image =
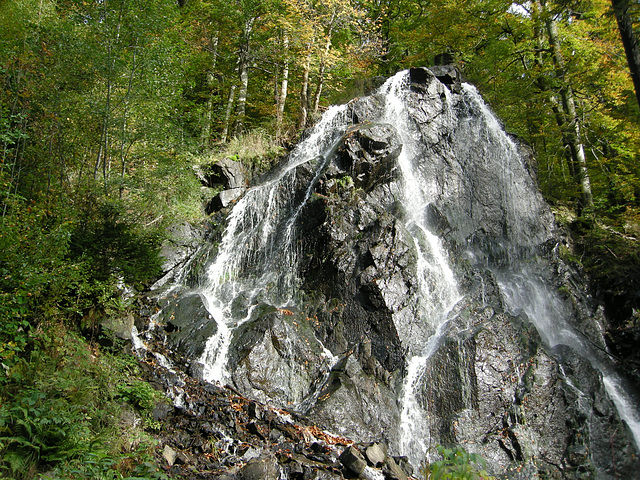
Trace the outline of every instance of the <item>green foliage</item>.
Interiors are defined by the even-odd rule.
[[[146,382],[134,379],[130,382],[118,385],[117,389],[118,395],[136,407],[145,411],[151,411],[162,396]]]
[[[493,479],[494,477],[489,476],[485,470],[486,464],[485,460],[480,456],[476,454],[467,452],[461,447],[446,448],[438,445],[437,452],[442,459],[428,464],[424,464],[420,471],[426,480],[438,480],[442,479],[461,480],[472,480]]]
[[[49,398],[43,391],[28,388],[12,399],[11,406],[5,405],[0,410],[0,428],[4,433],[0,438],[0,448],[3,452],[3,458],[13,475],[28,469],[28,462],[38,461],[44,464],[53,464],[63,459],[72,459],[82,451],[91,448],[87,440],[88,432],[81,406],[70,404],[65,398]]]
[[[62,479],[77,480],[91,479],[102,480],[168,480],[168,476],[153,462],[153,456],[149,451],[141,450],[128,455],[123,455],[118,458],[108,454],[89,452],[80,460],[69,461],[62,467],[55,468],[55,474],[43,474],[38,477],[43,480],[58,480]]]
[[[627,290],[633,291],[640,278],[640,248],[635,237],[630,237],[621,232],[625,226],[634,234],[638,235],[637,224],[635,228],[628,225],[605,226],[601,224],[586,224],[582,222],[575,222],[571,226],[573,235],[576,240],[576,250],[575,254],[580,256],[582,263],[590,278],[598,285],[602,292],[615,296],[620,292]],[[613,307],[623,309],[623,305],[617,305],[614,301]],[[628,220],[635,217],[628,213]],[[627,317],[632,316],[629,311]],[[613,318],[613,312],[609,312]]]
[[[14,197],[7,206],[11,213],[0,217],[0,320],[0,384],[6,381],[12,368],[29,348],[29,332],[45,318],[66,318],[77,325],[91,311],[99,311],[108,314],[122,314],[127,307],[122,300],[118,285],[120,279],[134,285],[141,285],[153,278],[159,269],[158,234],[142,230],[131,222],[121,219],[121,207],[108,206],[85,213],[80,221],[74,219],[76,212],[70,209],[59,209],[57,213]]]
[[[84,213],[73,232],[70,239],[70,250],[69,255],[76,260],[83,260],[87,262],[96,280],[105,281],[113,275],[122,275],[125,282],[139,285],[151,280],[159,273],[161,262],[158,254],[159,246],[159,238],[152,232],[148,232],[140,229],[132,222],[123,217],[123,207],[114,202],[98,204],[96,208],[92,205]]]
[[[0,385],[12,366],[18,362],[20,356],[27,348],[29,330],[31,326],[35,310],[46,311],[60,298],[55,295],[71,277],[68,266],[55,261],[60,260],[66,248],[68,234],[67,225],[50,226],[46,213],[18,199],[13,199],[8,206],[13,214],[0,217],[0,364]]]
[[[32,479],[38,472],[51,471],[56,472],[51,478],[100,478],[111,479],[134,478],[165,478],[153,463],[153,441],[140,427],[148,427],[151,411],[162,396],[148,384],[137,378],[139,371],[136,360],[132,357],[102,353],[60,325],[47,325],[31,333],[33,348],[27,361],[14,366],[11,378],[0,395],[0,474],[19,479]],[[139,414],[143,421],[141,425],[135,419]]]
[[[346,191],[348,191],[353,188],[354,184],[353,179],[351,176],[347,175],[342,177],[337,180],[336,184],[338,191],[338,193],[342,193]]]

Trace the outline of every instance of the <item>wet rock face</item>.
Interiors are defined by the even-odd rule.
[[[395,167],[395,161],[401,150],[402,146],[395,130],[391,125],[363,122],[349,128],[335,162],[339,170],[347,173],[356,187],[367,191],[375,184],[383,183],[388,179],[392,178]]]
[[[393,320],[394,306],[401,303],[412,283],[411,266],[415,261],[415,254],[406,243],[402,244],[403,226],[395,219],[397,185],[395,173],[396,159],[402,148],[393,126],[366,121],[348,130],[331,164],[318,183],[315,196],[306,205],[301,226],[303,251],[308,253],[302,260],[303,289],[320,298],[311,313],[319,320],[313,324],[319,339],[336,355],[343,354],[366,340],[370,342],[373,357],[388,371],[395,371],[403,364],[400,342]],[[389,286],[377,284],[391,271],[396,271],[397,275]],[[399,296],[388,305],[385,296]],[[367,110],[360,101],[355,107]]]
[[[347,357],[335,366],[328,381],[320,392],[318,400],[310,410],[306,412],[309,417],[320,424],[330,426],[335,433],[367,442],[380,441],[390,444],[397,441],[397,433],[394,427],[400,420],[400,414],[393,390],[388,384],[376,377],[375,373],[368,368],[365,370],[356,357]]]
[[[577,273],[556,258],[553,246],[559,241],[551,214],[537,191],[530,174],[533,163],[517,159],[517,147],[492,134],[493,125],[475,121],[482,106],[471,102],[455,70],[445,65],[437,69],[411,69],[408,81],[409,136],[420,140],[408,152],[396,125],[382,117],[385,99],[379,94],[352,101],[346,115],[353,120],[327,154],[296,165],[283,189],[292,189],[285,206],[294,212],[300,206],[295,222],[299,292],[288,308],[257,304],[250,319],[234,329],[227,366],[234,389],[244,400],[235,405],[238,416],[252,400],[255,407],[239,422],[221,414],[210,419],[230,425],[223,435],[278,446],[245,458],[246,450],[233,453],[244,466],[227,470],[238,478],[338,478],[370,475],[367,469],[375,468],[387,478],[405,479],[412,473],[392,456],[407,448],[403,434],[407,414],[403,398],[412,358],[424,355],[424,368],[416,379],[415,398],[421,421],[419,438],[404,453],[418,466],[428,446],[460,444],[486,458],[490,472],[521,479],[523,474],[556,478],[606,478],[616,472],[626,478],[637,478],[640,462],[627,429],[605,391],[600,374],[570,347],[549,348],[524,310],[511,308],[505,291],[520,271],[511,272],[512,265],[546,264],[540,272],[562,295],[569,323],[602,349],[600,315],[581,284]],[[433,199],[421,212],[430,231],[439,236],[457,280],[459,299],[438,329],[422,315],[425,303],[418,263],[424,260],[412,226],[405,220],[413,214],[412,198],[406,198],[399,162],[401,154],[411,155],[416,171]],[[188,292],[173,299],[163,313],[168,346],[193,361],[201,355],[207,336],[217,331],[216,319],[210,319],[198,296]],[[256,414],[256,401],[305,414],[305,420],[362,444],[339,452],[314,444],[270,413]],[[388,451],[370,447],[373,441],[388,446]]]
[[[232,372],[232,379],[237,389],[249,397],[281,407],[296,405],[312,394],[317,384],[322,381],[330,366],[327,358],[306,322],[301,324],[286,312],[275,312],[245,324],[236,331],[233,340],[234,347],[229,360],[228,367]]]
[[[199,294],[188,293],[183,296],[177,296],[162,302],[164,307],[162,312],[164,327],[166,334],[167,343],[182,356],[193,359],[201,356],[207,339],[216,333],[217,326],[211,315],[206,309]]]
[[[626,452],[610,460],[602,452],[602,435],[594,434],[607,424],[613,443],[629,438],[619,418],[609,417],[601,422],[597,404],[605,399],[597,373],[583,361],[581,365],[583,376],[571,387],[565,368],[545,346],[529,319],[508,314],[493,274],[472,265],[492,263],[502,269],[513,257],[533,250],[556,263],[557,285],[571,290],[575,321],[592,338],[596,338],[595,308],[574,285],[578,276],[552,256],[549,246],[555,231],[552,216],[537,191],[531,177],[532,161],[506,166],[462,138],[454,119],[447,116],[445,98],[461,90],[451,71],[412,70],[412,96],[409,104],[416,134],[422,137],[421,167],[425,178],[431,178],[436,196],[426,213],[434,230],[446,238],[451,252],[473,260],[459,263],[460,286],[465,297],[450,317],[450,333],[430,359],[424,373],[429,379],[418,396],[432,443],[473,445],[472,450],[484,455],[495,474],[514,464],[530,465],[533,471],[563,477],[600,475],[611,470],[612,461],[631,475],[639,460]],[[418,319],[416,270],[417,252],[403,224],[396,162],[388,161],[399,154],[391,126],[379,123],[379,98],[372,97],[356,101],[351,107],[359,124],[348,129],[344,143],[316,188],[317,196],[307,204],[302,236],[304,256],[301,266],[304,289],[313,300],[316,336],[335,354],[354,352],[346,361],[336,365],[321,399],[308,415],[326,425],[339,425],[339,432],[367,442],[376,437],[397,446],[401,409],[395,404],[409,353],[420,353],[419,339],[429,338],[434,329]],[[522,184],[522,197],[509,197],[502,185],[514,180]],[[375,407],[361,409],[361,399],[376,398]],[[371,140],[371,125],[376,126],[375,139]],[[449,75],[445,84],[435,78]],[[462,105],[462,111],[478,107]],[[519,155],[516,146],[510,154]]]

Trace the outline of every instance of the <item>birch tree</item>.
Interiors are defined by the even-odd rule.
[[[563,53],[561,47],[561,41],[556,22],[548,8],[546,0],[539,0],[539,6],[541,20],[544,24],[550,48],[550,52],[555,68],[555,75],[558,86],[558,94],[561,100],[560,108],[562,113],[557,115],[559,126],[563,133],[563,141],[570,154],[571,162],[570,168],[580,190],[582,208],[593,208],[593,198],[582,136],[582,122],[578,114],[572,85],[568,76]]]

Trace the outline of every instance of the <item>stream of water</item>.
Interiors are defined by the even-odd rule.
[[[425,344],[421,352],[408,358],[408,367],[401,394],[401,420],[398,452],[407,456],[412,464],[419,466],[430,446],[429,427],[425,412],[418,402],[417,395],[427,380],[425,372],[428,358],[436,351],[445,332],[445,317],[460,298],[457,283],[441,241],[431,230],[425,213],[430,203],[434,202],[436,191],[431,187],[433,179],[423,177],[415,161],[419,156],[416,141],[404,102],[404,97],[408,90],[408,76],[404,71],[388,80],[381,89],[386,98],[384,120],[395,127],[404,146],[398,160],[403,188],[403,201],[406,213],[405,228],[410,234],[418,254],[417,272],[420,294],[420,319],[435,328],[435,333],[428,339],[415,339]]]
[[[271,179],[248,190],[232,211],[215,259],[208,267],[205,281],[199,292],[206,307],[218,324],[217,333],[207,341],[203,354],[198,361],[203,367],[203,378],[210,382],[224,382],[229,376],[226,366],[233,330],[250,319],[256,306],[263,302],[284,309],[296,294],[298,252],[296,246],[294,225],[328,159],[328,154],[342,137],[347,125],[346,106],[331,107],[304,141],[300,143],[290,155],[288,163]],[[316,175],[309,183],[305,196],[301,201],[294,198],[294,186],[297,167],[306,162],[313,163]]]
[[[524,313],[535,326],[547,347],[566,345],[583,354],[603,376],[603,382],[620,415],[628,423],[638,447],[640,438],[640,420],[637,407],[623,387],[623,382],[608,364],[593,353],[593,348],[580,337],[567,322],[568,314],[554,289],[534,271],[529,270],[530,259],[525,253],[529,244],[535,244],[536,231],[540,231],[542,198],[537,196],[532,197],[523,180],[529,177],[517,148],[472,85],[463,85],[464,102],[473,114],[457,117],[457,122],[465,125],[454,138],[452,147],[458,157],[468,156],[480,142],[485,145],[482,157],[471,158],[473,162],[493,163],[500,166],[491,188],[499,189],[506,220],[505,234],[499,249],[504,257],[494,265],[487,260],[487,265],[499,278],[500,288],[507,306],[513,314]],[[440,239],[432,233],[424,220],[426,208],[435,198],[433,179],[421,177],[418,163],[421,159],[403,101],[408,92],[407,73],[400,73],[388,81],[381,89],[386,95],[386,109],[385,120],[395,126],[402,140],[403,150],[398,161],[402,173],[407,230],[412,233],[419,255],[418,268],[424,320],[436,327],[435,333],[426,342],[422,352],[408,359],[408,366],[401,396],[402,406],[399,453],[408,456],[414,465],[418,465],[428,454],[430,446],[428,415],[418,400],[418,395],[429,380],[426,374],[428,360],[437,350],[447,333],[446,322],[447,314],[460,298],[455,279]],[[447,104],[449,96],[444,99],[444,110],[446,115],[456,115]],[[508,269],[500,268],[506,262]]]

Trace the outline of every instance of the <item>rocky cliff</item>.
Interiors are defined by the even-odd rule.
[[[331,110],[281,165],[238,199],[215,214],[213,230],[201,247],[156,293],[161,309],[142,338],[162,361],[163,383],[173,396],[175,410],[162,413],[192,426],[167,437],[168,449],[199,456],[202,478],[228,475],[249,478],[403,478],[416,472],[422,460],[436,460],[435,445],[460,445],[485,457],[490,473],[511,478],[640,478],[637,440],[638,422],[633,393],[617,374],[603,338],[603,314],[588,293],[580,274],[556,255],[565,240],[534,184],[535,163],[524,146],[508,136],[471,86],[461,83],[456,69],[441,67],[404,72],[385,83],[377,93]],[[385,452],[375,462],[365,454],[374,444]],[[247,465],[262,461],[255,474],[246,472]]]

